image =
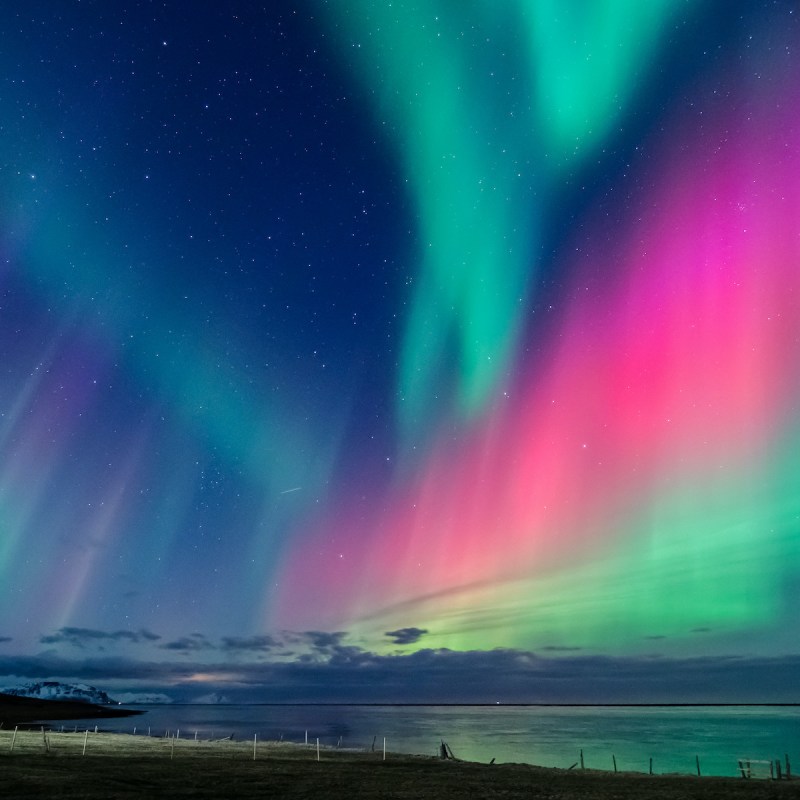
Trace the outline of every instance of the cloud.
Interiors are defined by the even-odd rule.
[[[269,635],[258,635],[256,636],[242,638],[236,637],[223,637],[221,641],[222,648],[229,651],[240,652],[263,652],[272,650],[283,646],[282,642]]]
[[[0,644],[10,642],[13,640],[12,637],[4,636],[0,636]]]
[[[116,642],[125,641],[131,643],[151,642],[159,640],[160,636],[142,628],[138,631],[120,630],[111,632],[94,629],[75,627],[63,627],[55,633],[41,636],[39,641],[43,644],[52,644],[65,643],[81,649],[91,644],[100,645],[109,642]]]
[[[584,648],[577,647],[549,645],[541,648],[542,651],[547,652],[579,652]]]
[[[187,654],[205,650],[213,650],[217,647],[202,634],[198,633],[193,633],[190,635],[159,645],[160,649],[168,650]]]
[[[385,636],[392,638],[397,645],[403,645],[412,644],[416,642],[423,636],[428,633],[428,630],[414,627],[407,627],[385,632]]]
[[[172,684],[190,680],[197,667],[193,665],[158,662],[148,662],[130,658],[110,657],[76,659],[62,657],[51,652],[34,656],[0,656],[0,676],[18,679],[22,682],[29,680],[57,680],[65,682],[87,682],[95,684],[111,684],[121,686],[145,682],[153,686],[166,687]]]
[[[307,631],[301,635],[305,641],[309,642],[314,649],[323,651],[340,646],[347,633],[342,631],[332,632]]]

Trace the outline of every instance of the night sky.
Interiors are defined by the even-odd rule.
[[[91,682],[118,696],[261,701],[798,701],[797,599],[800,594],[800,14],[794,3],[733,0],[287,0],[213,3],[79,0],[5,1],[0,6],[0,687],[44,679]]]

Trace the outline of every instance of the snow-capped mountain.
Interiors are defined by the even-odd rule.
[[[174,703],[173,699],[169,696],[163,693],[131,692],[123,692],[117,695],[118,701],[123,704],[164,705]]]
[[[192,702],[198,704],[230,704],[231,700],[226,696],[218,692],[216,692],[195,698]]]
[[[92,703],[99,705],[117,705],[119,704],[103,691],[85,684],[65,684],[53,681],[30,683],[20,687],[13,687],[0,690],[0,693],[17,696],[35,698],[46,700],[67,700]]]

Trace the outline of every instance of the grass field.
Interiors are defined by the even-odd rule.
[[[331,749],[316,751],[315,747],[277,743],[243,742],[146,737],[141,735],[75,732],[10,731],[0,729],[0,796],[11,798],[228,798],[239,800],[288,797],[315,800],[342,800],[354,798],[405,798],[529,800],[580,798],[587,800],[686,800],[726,800],[800,797],[800,781],[769,781],[681,776],[664,776],[539,768],[526,765],[488,765],[392,754],[368,753]]]

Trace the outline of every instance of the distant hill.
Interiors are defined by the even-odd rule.
[[[118,705],[117,701],[113,700],[106,692],[85,684],[66,684],[55,681],[45,681],[26,684],[25,686],[1,689],[0,693],[12,696],[38,699],[42,700],[67,701],[90,703],[97,705]]]
[[[0,693],[0,722],[6,727],[19,724],[60,720],[90,720],[137,715],[143,711],[123,709],[119,706],[98,705],[86,702],[65,699],[59,700],[50,700]]]

